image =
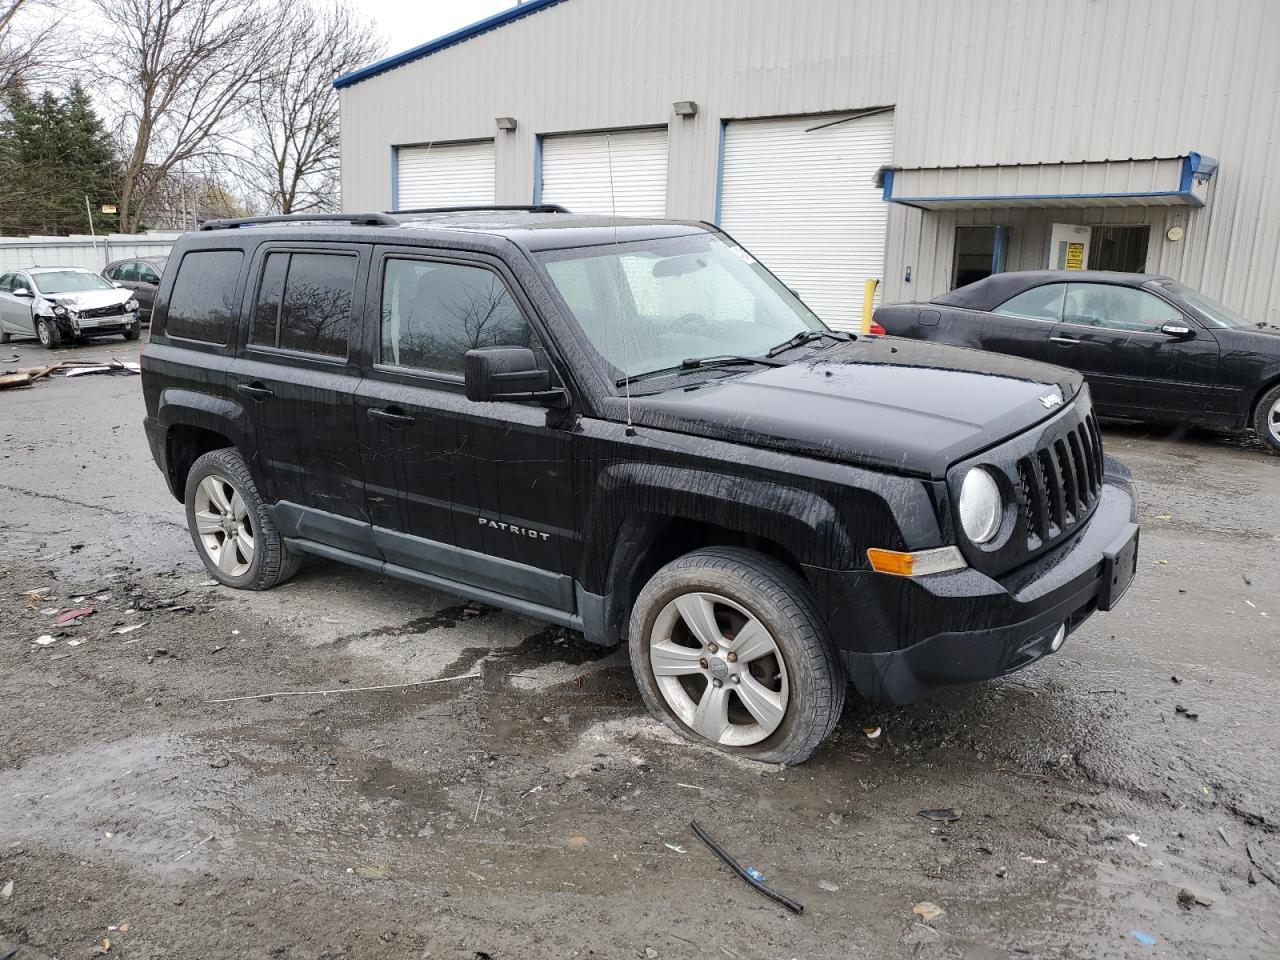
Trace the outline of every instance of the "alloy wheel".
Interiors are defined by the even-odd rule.
[[[1268,416],[1267,423],[1269,431],[1273,439],[1276,443],[1280,444],[1280,400],[1277,400],[1271,409]]]
[[[238,577],[247,573],[253,562],[256,551],[255,533],[246,501],[226,478],[212,473],[202,480],[196,490],[194,508],[195,522],[201,545],[216,567],[227,576]]]
[[[655,681],[668,707],[685,725],[710,742],[725,746],[747,746],[764,740],[776,731],[785,717],[790,693],[786,666],[776,641],[758,618],[741,605],[716,593],[690,592],[669,601],[657,617],[650,635],[649,658]]]

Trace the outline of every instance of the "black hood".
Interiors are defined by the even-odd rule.
[[[638,424],[915,475],[942,478],[951,464],[1018,433],[1056,413],[1076,396],[1084,379],[1074,371],[1008,356],[913,340],[875,337],[837,345],[783,367],[767,369],[633,399],[633,420]]]

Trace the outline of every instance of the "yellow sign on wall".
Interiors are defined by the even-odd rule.
[[[1067,246],[1065,266],[1066,270],[1084,270],[1084,262],[1085,244],[1081,242],[1068,242]]]

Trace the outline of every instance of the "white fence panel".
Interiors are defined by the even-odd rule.
[[[77,266],[99,271],[109,262],[136,257],[167,256],[174,242],[182,234],[173,232],[132,235],[115,234],[93,237],[86,235],[75,235],[68,237],[0,237],[0,272],[35,266]]]

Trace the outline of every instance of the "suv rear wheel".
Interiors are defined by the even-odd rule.
[[[756,761],[795,764],[808,758],[839,720],[847,686],[846,678],[806,584],[792,570],[766,556],[740,548],[709,548],[696,551],[663,566],[642,590],[633,609],[629,632],[630,657],[642,696],[651,713],[680,735]]]
[[[258,492],[243,458],[233,449],[221,449],[204,454],[196,460],[188,474],[184,498],[189,529],[201,558],[211,575],[225,585],[241,589],[267,590],[291,578],[300,567],[300,557],[285,544]]]

